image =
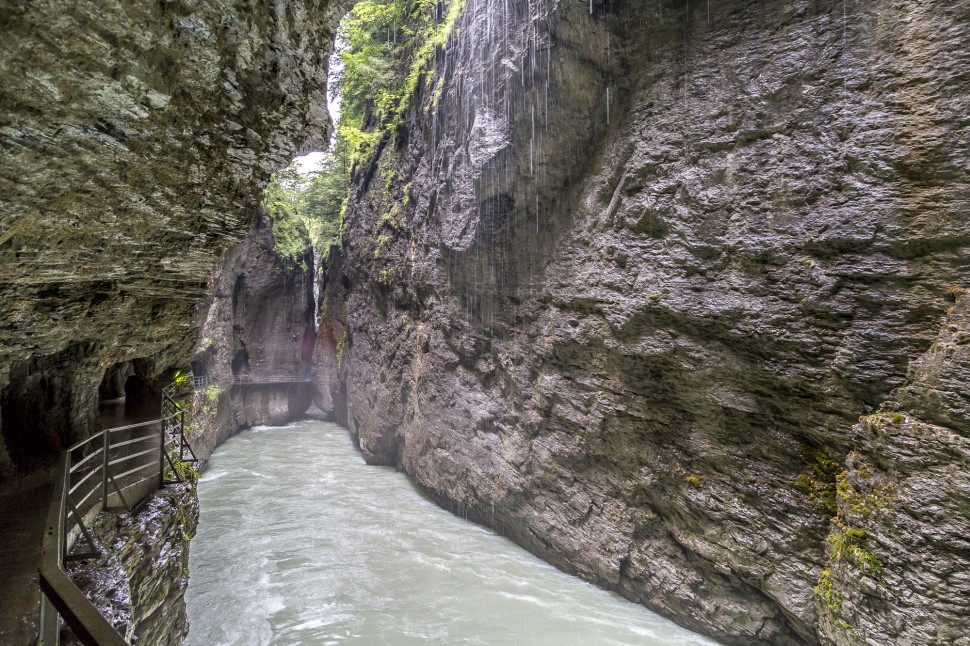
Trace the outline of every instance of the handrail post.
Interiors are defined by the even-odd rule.
[[[68,547],[67,542],[67,528],[66,524],[68,511],[68,502],[70,483],[71,452],[68,450],[64,458],[62,466],[62,476],[64,485],[61,487],[57,526],[59,530],[57,538],[57,563],[59,567],[63,565],[64,558],[67,554]]]
[[[39,629],[39,646],[58,646],[60,633],[59,626],[59,616],[56,609],[45,593],[42,592],[41,597],[40,622]]]
[[[103,430],[102,469],[102,509],[106,509],[108,506],[107,497],[108,499],[108,475],[109,461],[108,457],[109,453],[109,437],[110,433],[106,430]]]
[[[185,430],[185,412],[183,407],[180,410],[180,452],[179,450],[180,460],[184,460],[184,447],[186,443]]]
[[[165,437],[166,423],[167,419],[163,417],[160,424],[160,442],[159,465],[159,482],[158,487],[161,488],[164,483],[164,473],[165,451]]]

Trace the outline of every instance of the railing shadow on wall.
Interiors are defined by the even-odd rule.
[[[186,438],[185,409],[177,400],[187,385],[180,383],[164,388],[162,396],[162,416],[158,419],[102,431],[72,446],[63,453],[42,544],[39,578],[42,593],[39,643],[43,646],[56,646],[60,640],[60,617],[83,644],[90,646],[121,646],[129,643],[100,613],[68,576],[65,562],[100,557],[100,550],[89,528],[94,517],[103,510],[132,510],[165,484],[184,481],[184,463],[199,463]]]

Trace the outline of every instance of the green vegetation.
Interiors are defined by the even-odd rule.
[[[806,444],[799,444],[798,453],[810,463],[810,471],[799,475],[795,480],[796,485],[808,493],[810,502],[820,511],[830,516],[835,516],[837,512],[836,483],[839,465],[824,449]]]
[[[218,385],[213,384],[209,386],[206,392],[210,404],[215,405],[218,401],[219,397],[223,391]]]
[[[698,487],[702,486],[704,479],[702,475],[693,473],[684,477],[684,480],[690,485],[694,487]]]
[[[814,593],[820,597],[823,601],[827,610],[833,613],[841,612],[842,602],[842,596],[835,590],[831,580],[831,571],[828,569],[824,569],[819,572],[818,583],[814,589]]]
[[[274,175],[265,193],[263,205],[272,222],[275,250],[285,260],[300,262],[311,245],[320,251],[324,260],[341,245],[351,174],[357,165],[371,160],[382,141],[395,135],[420,84],[431,73],[434,53],[445,46],[464,8],[465,0],[449,0],[442,5],[436,0],[362,0],[341,21],[338,41],[344,44],[340,54],[344,68],[330,89],[340,97],[340,112],[335,143],[326,154],[321,171],[312,177],[301,176],[293,165]],[[395,206],[383,214],[376,228],[386,227],[395,232],[400,226],[400,209]],[[440,99],[442,83],[439,78],[434,101]],[[386,236],[375,257],[390,238]],[[388,175],[388,183],[397,176]]]
[[[263,206],[273,223],[274,248],[283,259],[300,263],[311,245],[320,251],[324,258],[328,258],[332,249],[340,247],[342,220],[348,191],[349,179],[345,161],[339,159],[339,147],[325,156],[319,173],[309,178],[300,176],[294,164],[274,175],[264,194]]]
[[[393,230],[397,230],[400,226],[400,209],[399,205],[395,204],[390,211],[387,211],[382,214],[377,223],[378,228],[385,226]]]
[[[465,0],[450,0],[442,17],[438,13],[439,3],[435,0],[364,0],[357,3],[341,24],[340,37],[347,47],[342,53],[344,68],[338,87],[341,98],[341,117],[338,126],[338,140],[344,141],[353,162],[369,159],[383,136],[392,134],[398,129],[416,91],[430,69],[435,51],[445,46],[464,8]]]
[[[840,532],[830,535],[827,540],[832,549],[832,561],[837,562],[847,562],[859,568],[866,570],[877,571],[881,569],[877,560],[873,553],[864,547],[868,538],[865,528],[847,527]]]
[[[865,426],[867,430],[875,430],[880,426],[888,425],[899,426],[906,422],[906,418],[904,414],[893,411],[880,410],[869,415],[860,416],[859,421]]]
[[[345,331],[339,340],[337,346],[336,351],[337,367],[338,371],[342,370],[343,366],[346,348],[346,334]]]
[[[374,258],[379,259],[382,255],[386,247],[390,244],[391,240],[390,235],[382,234],[378,236],[376,241],[376,245],[374,253]]]
[[[199,473],[192,464],[183,460],[176,452],[170,455],[174,469],[173,469],[178,481],[185,482],[194,482],[198,481]]]
[[[844,630],[850,630],[851,626],[840,617],[843,604],[843,599],[842,594],[833,586],[831,569],[824,569],[819,572],[818,582],[814,589],[814,594],[820,599],[822,613],[836,626]]]
[[[217,409],[218,401],[220,396],[224,392],[222,388],[215,384],[211,384],[204,390],[195,391],[195,406],[188,400],[181,403],[182,408],[187,411],[192,411],[188,418],[192,418],[199,413],[204,416],[211,416]],[[186,428],[186,433],[188,436],[188,428]]]
[[[851,631],[852,627],[842,618],[844,592],[836,588],[833,572],[845,582],[849,582],[849,589],[856,589],[850,582],[862,571],[874,577],[882,572],[882,566],[870,547],[870,535],[868,530],[862,526],[875,510],[883,508],[891,499],[894,483],[884,476],[874,474],[874,468],[863,460],[859,453],[851,452],[845,457],[848,468],[835,475],[835,489],[837,513],[831,520],[833,528],[828,538],[830,569],[821,570],[814,591],[822,615],[834,626],[845,631]],[[878,423],[894,424],[891,414],[884,414],[877,418]],[[823,471],[830,472],[832,465],[822,466]],[[822,463],[827,461],[823,458],[819,458]]]
[[[198,481],[199,473],[192,464],[180,458],[176,458],[174,461],[175,468],[181,480],[187,482],[193,482]]]
[[[866,520],[876,511],[884,508],[894,495],[895,483],[882,478],[877,478],[873,476],[869,465],[861,462],[860,456],[856,453],[851,453],[849,459],[853,462],[861,464],[854,470],[855,484],[849,480],[850,471],[842,471],[837,477],[836,493],[840,507],[840,517],[852,514]]]

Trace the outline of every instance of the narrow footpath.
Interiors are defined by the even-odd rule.
[[[16,481],[0,495],[0,579],[0,643],[4,646],[31,646],[37,639],[39,619],[40,597],[37,572],[39,565],[39,555],[46,517],[53,491],[55,468],[51,467]]]
[[[38,636],[40,597],[37,571],[39,566],[41,544],[47,515],[52,497],[57,467],[51,466],[5,485],[0,495],[0,646],[34,646]],[[100,423],[102,428],[111,428],[144,421],[158,416],[157,397],[127,408],[123,400],[102,403],[100,410]]]

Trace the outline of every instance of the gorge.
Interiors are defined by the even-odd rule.
[[[287,259],[277,252],[279,217],[259,207],[266,184],[297,152],[325,148],[333,130],[326,108],[327,63],[339,22],[353,2],[206,0],[130,3],[81,1],[0,5],[0,295],[0,478],[10,491],[43,471],[63,448],[97,430],[98,391],[131,378],[157,386],[189,367],[212,384],[195,392],[195,447],[203,458],[240,428],[297,419],[312,403],[348,428],[367,463],[400,468],[440,506],[497,531],[553,565],[727,644],[970,644],[970,261],[970,0],[816,0],[476,0],[413,4],[439,23],[399,104],[366,113],[336,247]],[[237,386],[244,375],[288,376],[290,382]]]

